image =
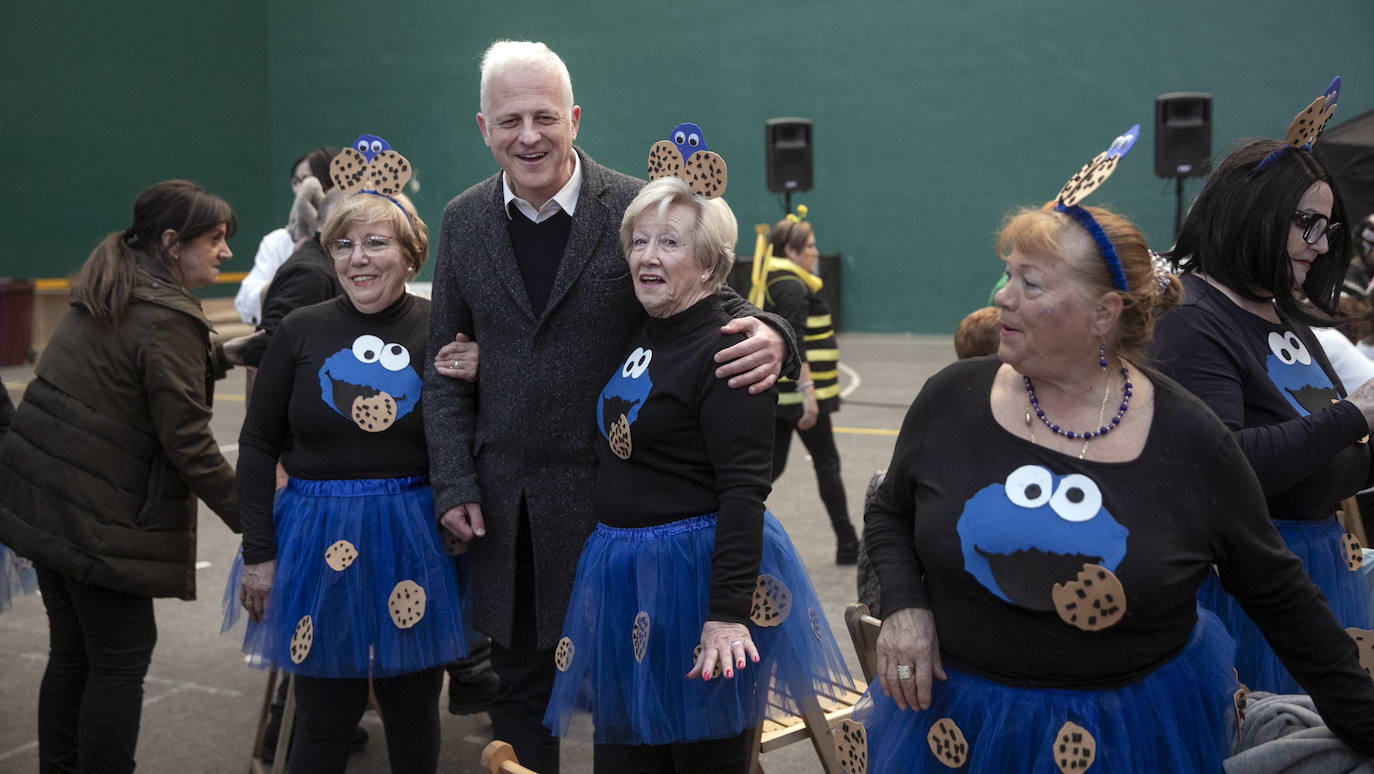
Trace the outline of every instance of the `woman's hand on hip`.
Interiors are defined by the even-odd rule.
[[[240,601],[252,621],[256,623],[261,621],[265,610],[265,606],[274,581],[275,559],[256,564],[244,564],[240,586]]]
[[[758,663],[760,657],[747,627],[742,624],[708,620],[703,625],[700,641],[693,668],[686,676],[687,680],[699,677],[705,681],[710,679],[718,666],[725,679],[733,678],[736,670],[744,669],[747,662]]]
[[[940,660],[938,639],[933,613],[926,609],[911,607],[892,612],[883,620],[877,643],[877,668],[881,689],[902,709],[913,708],[928,709],[931,701],[932,677],[945,681],[946,677]]]

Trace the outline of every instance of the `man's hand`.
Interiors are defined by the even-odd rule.
[[[465,542],[470,542],[476,537],[481,537],[485,535],[485,529],[480,504],[476,503],[465,503],[454,507],[445,512],[440,519],[441,525]]]
[[[714,372],[717,378],[729,378],[728,384],[732,388],[747,386],[750,394],[759,394],[773,386],[781,372],[785,351],[782,336],[756,317],[735,318],[721,328],[723,334],[745,333],[748,338],[715,354],[715,362],[723,364]]]

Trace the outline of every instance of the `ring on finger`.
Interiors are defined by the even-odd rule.
[[[911,678],[913,674],[911,665],[900,664],[896,666],[896,673],[898,678],[902,680],[906,680]]]
[[[457,370],[459,366],[458,361],[454,360],[451,365],[451,369]]]
[[[742,647],[742,640],[734,640],[729,643],[729,647]]]

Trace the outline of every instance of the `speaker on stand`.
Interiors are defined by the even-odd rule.
[[[792,212],[790,200],[793,191],[810,191],[813,183],[813,171],[812,120],[805,118],[775,118],[766,120],[766,168],[767,184],[769,192],[784,193],[786,213]]]
[[[1175,92],[1158,95],[1155,102],[1155,173],[1158,177],[1175,179],[1176,200],[1174,238],[1180,232],[1183,215],[1183,182],[1186,177],[1204,177],[1210,172],[1212,95],[1208,93],[1190,92]]]

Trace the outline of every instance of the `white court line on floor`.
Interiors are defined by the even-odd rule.
[[[0,762],[13,757],[37,748],[38,742],[34,740],[7,751],[0,752]]]
[[[862,380],[857,371],[850,367],[842,363],[837,363],[838,369],[848,375],[850,379],[850,383],[842,389],[839,395],[840,398],[847,398],[862,385]]]

